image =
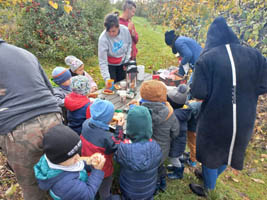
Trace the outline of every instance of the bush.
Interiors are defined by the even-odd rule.
[[[12,39],[16,45],[27,49],[32,52],[40,58],[45,58],[61,60],[66,56],[71,54],[81,58],[90,57],[96,53],[98,38],[103,29],[103,20],[105,15],[109,12],[111,8],[109,0],[83,0],[63,1],[59,0],[49,1],[37,0],[24,4],[20,4],[22,11],[21,16],[17,23],[18,27],[17,34],[13,35]]]

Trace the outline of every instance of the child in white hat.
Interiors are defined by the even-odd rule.
[[[84,70],[84,63],[79,59],[74,56],[70,55],[65,58],[65,62],[70,68],[70,70],[69,70],[72,76],[82,75],[87,77],[89,80],[91,91],[92,93],[96,91],[98,89],[97,86],[97,85],[91,76],[85,71]]]

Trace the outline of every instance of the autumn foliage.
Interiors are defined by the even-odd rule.
[[[27,49],[35,54],[38,58],[44,58],[62,60],[67,55],[72,54],[82,58],[89,57],[95,54],[97,46],[98,37],[103,30],[103,21],[104,17],[109,11],[111,9],[109,0],[75,0],[70,1],[54,0],[27,0],[18,2],[16,5],[9,5],[10,9],[15,6],[17,11],[16,20],[13,24],[16,24],[16,28],[13,33],[9,33],[8,38],[11,41],[16,45]]]
[[[181,0],[177,1],[169,0],[137,0],[138,9],[143,11],[139,11],[143,16],[145,12],[152,23],[166,25],[169,29],[173,29],[177,30],[177,34],[188,36],[194,38],[203,45],[204,45],[206,38],[206,34],[209,26],[216,16],[224,16],[232,27],[241,40],[242,43],[259,49],[265,55],[267,55],[267,40],[266,36],[267,32],[267,23],[266,0],[235,0],[231,1],[227,0]]]

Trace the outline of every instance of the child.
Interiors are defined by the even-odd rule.
[[[192,109],[191,116],[188,122],[187,141],[188,146],[190,151],[190,158],[188,162],[189,166],[194,167],[196,167],[197,162],[196,157],[196,128],[199,115],[202,102],[203,101],[199,101],[191,100],[189,104],[189,105],[191,108]]]
[[[115,153],[115,157],[116,161],[120,164],[120,188],[124,199],[130,200],[153,199],[153,195],[155,191],[156,187],[158,171],[162,155],[160,147],[155,140],[151,140],[152,134],[152,121],[151,116],[149,111],[146,107],[142,106],[134,106],[129,110],[127,118],[127,123],[126,134],[127,138],[124,142],[119,144],[117,152]]]
[[[70,93],[71,91],[70,85],[71,81],[70,82],[71,75],[70,71],[65,68],[59,66],[55,68],[54,69],[52,72],[52,77],[53,81],[59,86],[53,88],[54,92],[54,97],[55,95],[58,104],[61,108],[62,110],[63,122],[66,126],[68,122],[67,119],[67,111],[65,107],[64,106],[64,102],[66,95]]]
[[[64,102],[65,96],[71,92],[70,83],[71,83],[70,78],[71,80],[71,73],[65,68],[59,66],[53,69],[52,74],[53,81],[59,86],[52,89],[54,89],[54,94],[57,100],[58,104],[60,107],[64,107]]]
[[[84,70],[84,63],[80,60],[74,56],[70,55],[65,58],[65,62],[70,68],[70,70],[69,70],[72,76],[82,75],[87,77],[89,80],[91,91],[92,93],[96,91],[97,91],[97,86],[92,77],[85,71]]]
[[[174,110],[175,115],[178,120],[180,124],[180,132],[178,136],[171,142],[171,147],[169,155],[171,164],[172,164],[172,173],[168,174],[168,178],[171,179],[182,179],[183,177],[184,166],[181,162],[179,158],[181,158],[185,150],[186,144],[187,122],[189,119],[191,114],[191,110],[189,106],[185,105],[189,89],[187,85],[181,83],[178,87],[173,89],[168,92],[167,97],[168,102],[170,103]]]
[[[147,107],[151,111],[153,127],[153,133],[152,138],[160,145],[163,155],[160,165],[157,186],[157,188],[165,192],[166,186],[166,170],[163,164],[167,158],[169,153],[171,140],[177,137],[179,133],[179,123],[173,112],[173,109],[167,101],[167,90],[166,86],[163,82],[155,80],[149,80],[151,81],[146,81],[142,83],[140,90],[140,94],[142,99],[141,102],[143,106]]]
[[[50,196],[54,199],[75,200],[85,200],[94,199],[96,193],[104,177],[104,173],[102,170],[106,159],[102,156],[92,156],[87,163],[80,160],[79,151],[81,150],[82,144],[78,135],[68,127],[63,125],[57,125],[49,130],[44,136],[43,142],[44,154],[40,159],[40,160],[34,167],[34,172],[38,182],[39,187],[43,190],[49,191]],[[92,169],[87,165],[92,163],[93,167],[90,176],[87,175],[86,170]]]
[[[87,119],[90,118],[90,107],[91,103],[88,97],[87,96],[90,92],[90,88],[89,79],[85,76],[77,75],[79,76],[72,77],[71,80],[71,86],[72,92],[65,97],[65,101],[64,104],[66,108],[68,111],[67,112],[68,126],[74,130],[79,135],[81,134],[82,126],[83,122]]]
[[[104,154],[106,161],[105,166],[104,164],[103,170],[105,174],[104,179],[99,189],[99,193],[101,200],[114,199],[119,198],[115,195],[111,195],[110,190],[112,184],[113,164],[113,154],[117,149],[117,145],[118,141],[116,140],[111,132],[109,132],[109,123],[112,119],[114,114],[114,106],[111,102],[104,100],[96,99],[90,108],[91,114],[91,118],[85,121],[83,125],[82,130],[81,139],[83,144],[82,151],[82,156],[90,156],[93,154],[98,152]],[[122,126],[125,121],[121,120],[116,127],[116,132],[119,138],[122,138],[123,133],[122,130]]]

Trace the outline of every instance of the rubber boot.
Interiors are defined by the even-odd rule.
[[[160,190],[163,192],[165,192],[166,188],[167,188],[166,177],[164,176],[160,178]]]
[[[167,174],[168,178],[172,180],[177,179],[182,179],[183,178],[184,166],[183,165],[180,167],[175,167],[173,172],[168,174],[168,176]]]

